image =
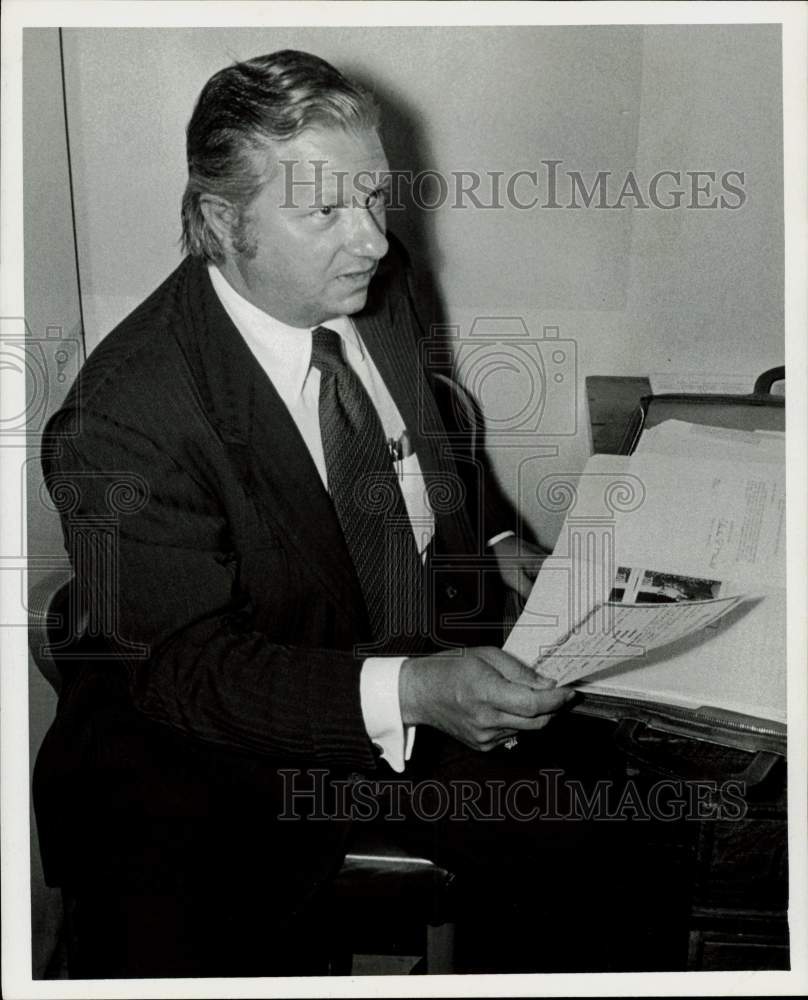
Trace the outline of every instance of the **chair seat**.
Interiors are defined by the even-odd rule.
[[[452,921],[452,885],[455,877],[449,869],[394,842],[395,828],[364,828],[358,824],[340,872],[330,886],[330,897],[339,915],[339,930],[333,942],[332,973],[351,974],[351,951],[356,952],[358,941],[369,937],[378,943],[379,935],[389,940],[399,938],[402,924],[411,928],[419,926],[426,932],[422,942],[426,947],[424,967],[430,974],[451,974],[454,970],[454,925]],[[390,924],[400,930],[390,932]]]
[[[387,831],[360,829],[351,844],[341,869],[333,884],[333,890],[337,898],[366,899],[374,898],[399,899],[402,904],[418,905],[426,909],[429,922],[440,919],[439,914],[446,908],[448,891],[454,879],[453,872],[423,856],[413,853],[394,842]]]

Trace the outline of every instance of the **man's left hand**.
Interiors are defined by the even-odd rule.
[[[500,574],[506,586],[518,594],[523,600],[527,600],[541,565],[550,553],[543,549],[524,540],[519,540],[514,534],[498,540],[491,548],[496,558]]]

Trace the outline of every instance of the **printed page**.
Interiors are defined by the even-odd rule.
[[[693,709],[708,706],[781,722],[786,720],[786,609],[782,591],[760,591],[735,599],[733,608],[707,627],[654,649],[637,647],[630,658],[616,658],[602,664],[597,673],[576,681],[566,681],[582,691],[661,702]],[[530,666],[558,645],[581,617],[579,595],[588,590],[601,571],[596,565],[584,563],[573,577],[566,559],[556,556],[548,558],[524,611],[505,644],[505,650]],[[619,588],[631,576],[624,571],[616,574],[612,594],[616,596]]]
[[[650,651],[674,642],[708,627],[736,606],[740,599],[736,597],[714,600],[631,605],[612,602],[598,603],[580,623],[547,652],[539,655],[532,665],[538,674],[561,685],[573,682],[628,660],[643,657]]]
[[[786,723],[786,609],[780,593],[745,598],[714,625],[693,636],[652,651],[637,659],[608,667],[575,687],[582,691],[668,703],[689,708],[713,707],[782,723]]]
[[[733,604],[708,627],[658,646],[644,645],[631,657],[576,665],[577,688],[691,707],[712,706],[767,719],[785,721],[785,578],[783,469],[765,462],[739,466],[727,461],[703,461],[650,455],[633,457],[593,456],[578,480],[565,485],[572,502],[553,555],[545,561],[522,614],[504,649],[530,666],[557,646],[598,607],[613,603],[673,605],[677,601],[712,602],[729,599]],[[549,478],[537,488],[549,495],[555,484]],[[597,664],[595,675],[588,680],[588,666]]]
[[[576,501],[565,522],[567,534],[588,519],[596,519],[612,532],[615,562],[619,565],[652,567],[660,571],[723,580],[726,593],[785,587],[785,487],[783,466],[762,462],[744,463],[675,457],[650,453],[626,458],[604,455],[591,457],[578,483]]]

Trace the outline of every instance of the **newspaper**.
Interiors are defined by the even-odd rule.
[[[745,443],[740,437],[705,433],[688,425],[665,429],[655,436],[660,452],[647,448],[631,457],[601,455],[592,457],[577,481],[563,483],[572,498],[554,554],[545,561],[524,610],[504,648],[543,675],[580,689],[693,707],[709,706],[781,722],[785,721],[785,480],[783,463],[775,458],[781,442],[778,435],[761,435]],[[537,484],[538,495],[553,495],[553,476]],[[687,458],[669,446],[676,437],[688,440]]]
[[[569,632],[545,654],[539,656],[533,665],[537,673],[560,684],[569,684],[606,668],[630,660],[715,624],[719,618],[738,605],[739,597],[718,600],[630,606],[609,602],[597,604],[574,629]]]

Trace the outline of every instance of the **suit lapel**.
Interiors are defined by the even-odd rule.
[[[220,303],[203,264],[188,261],[185,314],[192,317],[191,323],[182,327],[180,339],[194,371],[208,417],[215,425],[243,484],[261,514],[297,549],[299,558],[314,571],[337,604],[354,615],[357,607],[358,583],[334,509],[309,452],[287,408]]]
[[[418,355],[418,334],[406,299],[401,297],[392,315],[369,309],[353,318],[355,325],[400,413],[416,450],[436,519],[436,535],[450,552],[474,551],[475,542],[468,520],[462,513],[462,504],[437,503],[435,497],[457,496],[457,491],[462,489],[440,414],[425,375],[422,360]]]
[[[180,268],[179,298],[175,332],[193,370],[204,410],[215,426],[248,493],[267,522],[277,526],[328,591],[335,605],[354,617],[363,604],[358,580],[330,499],[307,448],[287,408],[227,314],[214,291],[204,264],[188,259]],[[443,425],[418,355],[418,336],[405,296],[395,297],[392,308],[380,274],[366,310],[352,318],[413,439],[430,496],[443,494],[458,481]],[[474,552],[475,539],[467,519],[456,504],[443,504],[444,513],[436,511],[436,537],[447,552]]]

